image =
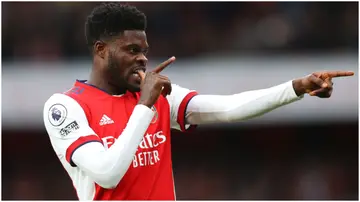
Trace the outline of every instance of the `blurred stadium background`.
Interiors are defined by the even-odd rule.
[[[328,199],[358,199],[358,2],[338,3],[315,3],[311,2],[277,3],[272,2],[214,3],[152,3],[132,2],[148,15],[148,38],[151,48],[149,58],[151,67],[173,55],[177,56],[177,61],[164,72],[176,83],[203,93],[227,94],[269,87],[318,70],[351,70],[356,72],[355,77],[335,80],[335,90],[331,99],[318,99],[309,97],[259,118],[237,124],[201,126],[192,134],[173,133],[173,158],[177,199],[249,199]],[[52,93],[64,91],[71,87],[75,79],[87,79],[91,64],[84,37],[84,19],[96,3],[18,3],[2,2],[2,199],[40,199],[77,199],[72,184],[52,149],[42,122],[42,108],[45,101]]]

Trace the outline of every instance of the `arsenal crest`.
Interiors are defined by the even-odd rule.
[[[155,113],[153,119],[152,118],[151,124],[157,123],[156,122],[158,118],[158,114],[156,109],[153,105],[151,109],[151,110]]]

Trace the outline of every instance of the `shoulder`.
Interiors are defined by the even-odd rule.
[[[191,90],[187,88],[181,86],[177,84],[173,84],[171,85],[172,87],[172,91],[171,95],[177,96],[175,95],[180,94],[182,94],[194,91],[196,90]]]
[[[90,113],[91,115],[91,108],[98,106],[99,106],[98,102],[98,99],[95,99],[94,96],[92,96],[88,89],[82,86],[75,86],[63,93],[61,94],[67,97],[67,99],[72,99],[73,104],[75,100],[78,106],[79,104],[86,114],[87,118],[89,119],[91,118]]]
[[[92,100],[93,99],[89,99],[90,96],[88,90],[87,91],[84,87],[78,86],[73,86],[72,88],[67,91],[62,93],[62,94],[72,98],[73,99],[81,103],[85,103]]]
[[[44,107],[51,108],[53,108],[53,106],[62,106],[73,107],[78,105],[77,101],[73,98],[65,94],[61,93],[56,93],[52,95],[46,100]]]
[[[45,103],[43,112],[45,124],[49,124],[54,127],[56,127],[61,126],[68,117],[78,117],[83,118],[83,115],[85,115],[84,111],[82,107],[76,100],[69,96],[64,94],[58,93],[51,95],[50,97]]]
[[[186,88],[176,84],[172,84],[172,91],[171,93],[167,98],[170,104],[174,104],[175,103],[179,104],[185,99],[190,99],[194,96],[198,94],[197,91]]]

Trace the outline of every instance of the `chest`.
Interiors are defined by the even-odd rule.
[[[138,101],[137,97],[127,96],[117,98],[101,100],[91,103],[90,110],[88,114],[88,118],[90,126],[94,131],[102,140],[105,147],[108,148],[118,139],[125,128]],[[155,114],[147,130],[139,147],[146,150],[157,147],[161,144],[170,139],[170,108],[166,98],[161,98],[152,108]]]

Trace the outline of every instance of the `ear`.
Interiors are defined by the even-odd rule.
[[[107,46],[107,44],[101,41],[96,41],[94,45],[94,54],[98,55],[99,56],[104,59],[106,54]]]

